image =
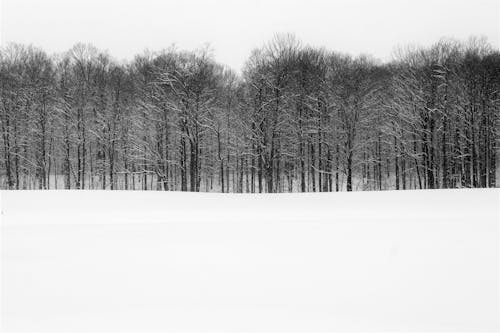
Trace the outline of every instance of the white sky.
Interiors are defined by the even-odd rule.
[[[130,59],[145,49],[160,50],[174,43],[181,49],[194,49],[210,42],[217,60],[239,71],[253,48],[261,46],[277,32],[294,32],[304,43],[353,54],[368,53],[382,60],[390,59],[394,47],[401,44],[413,44],[428,45],[443,37],[467,38],[471,35],[484,35],[498,49],[500,36],[500,1],[495,0],[269,0],[6,0],[2,0],[1,36],[3,44],[10,41],[35,44],[50,52],[65,51],[77,42],[89,42],[119,59]]]

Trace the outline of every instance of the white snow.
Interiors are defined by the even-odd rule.
[[[152,192],[70,191],[2,191],[1,263],[2,273],[1,315],[3,331],[112,331],[116,332],[133,331],[297,331],[490,331],[499,329],[499,189],[484,190],[453,190],[308,194],[237,195]]]

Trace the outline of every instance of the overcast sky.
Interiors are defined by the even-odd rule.
[[[87,42],[106,50],[117,59],[130,59],[145,49],[160,50],[174,43],[181,49],[193,49],[210,43],[217,60],[239,70],[254,47],[260,46],[278,32],[294,32],[304,43],[353,54],[368,53],[382,60],[389,60],[395,46],[403,44],[429,45],[444,36],[465,39],[472,35],[485,35],[493,45],[498,48],[500,35],[500,1],[496,0],[277,0],[2,0],[1,31],[2,45],[10,41],[35,44],[50,52],[65,51],[77,42]]]

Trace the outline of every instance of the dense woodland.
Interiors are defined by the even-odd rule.
[[[50,55],[35,47],[12,44],[0,49],[0,188],[5,189],[85,189],[241,192],[317,192],[367,190],[496,187],[500,108],[500,53],[482,39],[472,38],[466,42],[443,40],[428,48],[408,47],[399,49],[390,63],[383,63],[368,56],[356,57],[303,45],[291,35],[277,35],[274,39],[252,53],[240,74],[216,62],[208,49],[185,52],[172,48],[159,52],[146,52],[129,62],[119,62],[90,45],[78,44],[64,54]]]

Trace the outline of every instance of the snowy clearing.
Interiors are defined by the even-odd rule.
[[[159,192],[64,191],[2,192],[1,262],[2,274],[2,329],[6,331],[316,331],[390,330],[405,331],[490,331],[499,329],[499,189],[482,190],[446,190],[264,195],[235,195]]]

